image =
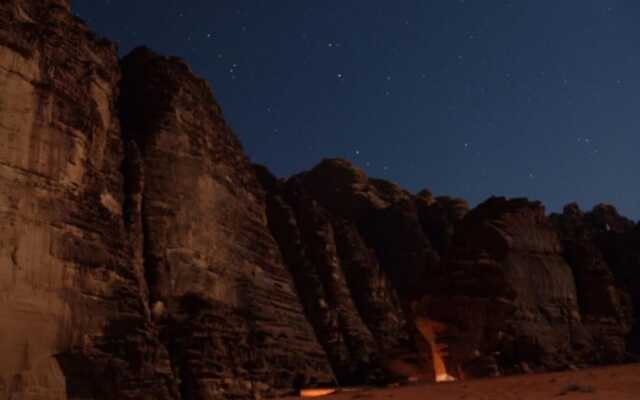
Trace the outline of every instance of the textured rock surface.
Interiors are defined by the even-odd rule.
[[[402,316],[390,314],[394,307],[393,298],[385,299],[383,304],[375,299],[378,294],[392,296],[384,292],[384,280],[375,264],[362,266],[362,262],[376,262],[372,259],[360,260],[369,255],[367,248],[356,248],[358,242],[344,243],[345,235],[351,234],[353,240],[359,240],[357,233],[344,222],[335,228],[337,222],[331,219],[327,211],[305,193],[298,181],[294,179],[286,184],[279,182],[263,168],[256,167],[261,181],[268,193],[268,212],[271,229],[281,248],[285,261],[294,275],[298,292],[305,307],[306,315],[312,323],[319,339],[326,351],[340,384],[359,384],[377,382],[388,378],[382,369],[386,352],[402,334]],[[390,337],[373,335],[385,331]],[[356,278],[357,271],[363,273]],[[379,307],[374,310],[365,307]],[[377,291],[365,293],[372,289]],[[344,267],[345,259],[348,266]]]
[[[252,395],[268,395],[291,389],[300,379],[309,385],[333,382],[333,376],[325,355],[305,317],[290,274],[282,263],[279,250],[267,227],[263,193],[237,140],[226,124],[206,82],[194,76],[185,64],[177,59],[159,56],[145,49],[138,49],[122,61],[123,80],[120,104],[124,136],[139,148],[142,170],[138,177],[142,188],[141,214],[144,242],[144,264],[152,302],[158,309],[157,321],[162,330],[161,338],[169,350],[174,371],[181,381],[181,393],[185,399],[242,398]]]
[[[441,257],[448,253],[455,229],[456,224],[460,221],[469,210],[469,206],[465,200],[443,196],[433,199],[429,192],[424,191],[419,193],[416,199],[420,220],[423,230],[431,242],[434,249]]]
[[[123,199],[123,179],[119,171],[123,153],[117,116],[114,110],[119,72],[115,47],[93,36],[83,24],[69,15],[68,2],[14,0],[0,2],[0,243],[0,354],[0,398],[23,399],[109,398],[119,399],[171,398],[173,385],[166,354],[156,340],[149,319],[141,274],[131,262],[131,251],[122,213]]]
[[[467,214],[456,231],[450,252],[440,271],[437,293],[422,304],[423,311],[433,319],[444,324],[446,328],[444,335],[449,354],[449,369],[463,376],[482,376],[512,371],[523,362],[545,369],[561,368],[580,360],[578,347],[590,347],[590,337],[581,325],[572,271],[562,257],[559,239],[546,219],[542,205],[524,200],[507,200],[503,198],[492,198]]]
[[[310,319],[331,361],[339,381],[344,384],[375,382],[395,379],[398,375],[431,374],[430,351],[414,325],[405,300],[421,290],[418,286],[426,281],[427,270],[436,258],[421,228],[416,208],[409,193],[388,182],[368,178],[362,171],[342,159],[325,160],[312,170],[284,181],[277,181],[263,167],[257,167],[262,182],[269,195],[269,217],[271,228],[285,256],[285,260],[297,279],[298,289]]]
[[[573,205],[547,219],[540,203],[492,198],[472,211],[462,199],[435,197],[427,190],[414,195],[392,183],[370,177],[343,159],[327,159],[311,170],[285,180],[275,179],[265,168],[251,165],[225,122],[206,82],[194,76],[184,62],[139,48],[119,63],[113,44],[97,38],[69,12],[68,0],[11,0],[0,3],[0,328],[0,399],[241,399],[271,396],[314,385],[381,383],[408,377],[485,376],[626,360],[628,350],[640,352],[640,326],[632,310],[640,310],[640,227],[604,204],[585,214]]]
[[[576,277],[580,305],[585,319],[585,325],[592,331],[597,344],[598,352],[597,357],[603,362],[617,361],[624,357],[625,350],[624,341],[626,335],[630,350],[640,354],[640,332],[636,316],[634,325],[633,309],[640,310],[640,238],[637,227],[633,222],[619,215],[613,207],[606,205],[598,205],[590,212],[584,213],[574,203],[565,207],[563,214],[555,214],[550,217],[561,235],[566,258],[574,270]]]
[[[594,339],[594,355],[593,360],[603,363],[612,362],[619,362],[625,359],[625,340],[632,327],[632,309],[629,296],[617,283],[600,249],[594,240],[593,231],[594,226],[589,222],[592,215],[583,213],[574,203],[565,207],[563,214],[550,217],[560,235],[564,256],[573,271],[575,277],[578,299],[583,323]]]

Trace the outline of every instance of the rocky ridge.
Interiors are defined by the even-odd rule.
[[[69,10],[68,0],[9,0],[0,4],[0,326],[9,334],[0,335],[0,399],[216,399],[273,397],[311,386],[381,384],[419,377],[429,380],[450,376],[459,379],[623,362],[640,350],[640,227],[604,204],[587,213],[570,204],[563,213],[546,216],[542,204],[522,199],[493,198],[471,210],[464,200],[433,196],[427,189],[415,195],[390,182],[369,177],[347,161],[328,158],[309,171],[282,180],[275,177],[264,167],[250,164],[206,82],[194,75],[183,61],[140,48],[118,61],[115,45],[92,34]]]

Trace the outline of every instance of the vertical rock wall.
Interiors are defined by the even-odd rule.
[[[412,196],[395,185],[385,181],[370,179],[359,169],[342,160],[325,160],[312,170],[279,182],[262,167],[255,167],[267,192],[270,227],[294,276],[307,313],[325,350],[341,384],[361,384],[394,380],[415,376],[422,376],[433,379],[430,347],[417,330],[411,315],[409,300],[426,287],[428,270],[437,259],[422,229]]]
[[[582,212],[576,204],[569,204],[564,209],[562,214],[553,214],[550,218],[562,238],[565,257],[574,271],[578,293],[578,298],[585,325],[592,332],[596,350],[596,360],[602,363],[618,362],[627,358],[625,339],[629,342],[628,350],[640,352],[640,336],[637,332],[638,321],[634,321],[634,309],[640,309],[640,243],[635,224],[618,214],[612,206],[598,205],[590,212]]]
[[[120,106],[124,135],[131,147],[139,149],[142,173],[133,175],[142,181],[140,224],[144,241],[144,266],[156,319],[161,329],[161,338],[169,350],[174,370],[180,380],[183,399],[243,398],[253,395],[271,395],[292,389],[296,384],[314,385],[332,383],[333,374],[304,314],[289,272],[282,263],[280,252],[267,227],[263,193],[239,143],[226,124],[207,84],[193,75],[185,64],[178,60],[157,55],[145,49],[138,49],[122,61],[123,80]]]
[[[120,170],[123,153],[115,104],[118,92],[119,71],[115,46],[97,38],[80,22],[70,15],[67,1],[39,1],[13,0],[0,2],[0,225],[0,354],[0,398],[40,399],[95,398],[137,399],[142,398],[171,398],[172,380],[165,353],[156,341],[148,316],[141,273],[133,268],[123,217],[123,180]]]
[[[439,272],[433,278],[438,280],[434,294],[423,303],[425,313],[446,326],[444,334],[449,353],[450,369],[460,376],[482,376],[527,370],[531,368],[550,369],[566,368],[570,364],[579,362],[583,355],[576,349],[581,345],[589,348],[591,339],[584,329],[578,307],[574,278],[571,269],[563,259],[559,240],[545,216],[542,205],[524,200],[507,200],[503,198],[492,198],[467,214],[457,229],[448,255]]]

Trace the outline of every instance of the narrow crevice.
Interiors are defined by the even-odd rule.
[[[123,206],[123,212],[132,253],[133,264],[142,294],[145,309],[159,345],[163,347],[170,366],[170,373],[165,376],[167,387],[174,398],[187,400],[187,370],[182,364],[175,329],[175,323],[167,311],[167,306],[158,292],[158,279],[157,262],[150,256],[152,247],[149,222],[145,217],[145,169],[143,156],[145,135],[143,131],[144,124],[139,120],[145,112],[141,89],[142,82],[133,75],[139,75],[141,71],[130,71],[131,67],[121,64],[123,78],[120,84],[120,92],[118,104],[122,140],[124,144],[124,156],[121,169],[124,180],[125,196]]]

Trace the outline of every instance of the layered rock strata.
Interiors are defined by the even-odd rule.
[[[432,319],[445,325],[444,341],[449,353],[448,361],[449,369],[461,377],[485,376],[531,369],[559,369],[584,360],[584,352],[592,348],[591,337],[582,325],[573,273],[563,257],[559,239],[545,216],[543,207],[539,204],[517,199],[492,198],[467,214],[456,230],[449,253],[435,278],[437,282],[434,294],[426,298],[421,305],[423,312]]]
[[[562,240],[565,257],[574,271],[578,293],[578,298],[585,325],[591,331],[595,341],[596,359],[603,363],[625,360],[627,349],[625,338],[629,341],[629,350],[639,351],[637,320],[632,334],[631,330],[634,325],[633,309],[640,310],[640,292],[637,288],[640,283],[640,243],[635,224],[629,220],[620,216],[612,206],[598,205],[590,212],[583,212],[575,203],[565,206],[562,214],[554,214],[549,217],[558,231]]]
[[[166,351],[159,344],[149,317],[142,271],[132,261],[130,238],[123,219],[123,177],[119,170],[124,156],[118,117],[115,107],[120,76],[116,50],[111,43],[97,38],[79,21],[70,15],[68,2],[15,0],[0,2],[0,328],[0,399],[116,398],[120,399],[173,398],[175,388]]]
[[[124,138],[132,149],[139,149],[141,172],[130,175],[141,189],[140,214],[143,242],[144,267],[161,339],[169,351],[174,372],[180,380],[183,399],[204,399],[272,395],[284,390],[289,390],[299,381],[309,385],[331,383],[334,378],[323,351],[306,319],[290,274],[282,263],[281,254],[267,227],[264,195],[238,141],[226,124],[206,82],[194,76],[186,65],[177,59],[159,56],[142,47],[126,57],[121,64],[123,74],[120,107]]]

